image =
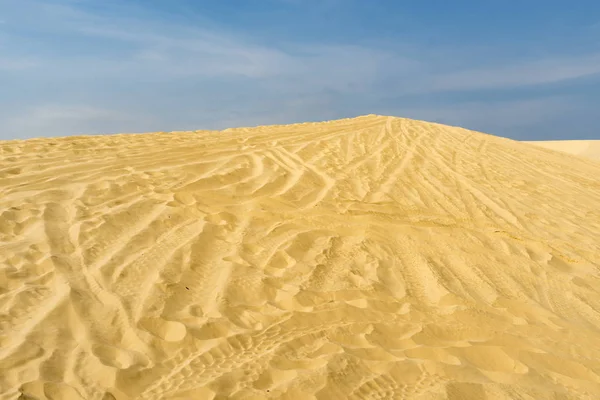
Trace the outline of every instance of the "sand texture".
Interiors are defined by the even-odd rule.
[[[525,142],[538,146],[552,150],[559,151],[596,160],[600,160],[600,140],[559,140],[557,141],[531,141]]]
[[[0,399],[137,399],[473,399],[600,399],[600,162],[463,129],[399,118],[372,115],[329,122],[208,131],[88,136],[0,142]]]

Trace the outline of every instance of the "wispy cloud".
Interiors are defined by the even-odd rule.
[[[474,129],[479,126],[530,126],[564,112],[568,112],[574,105],[573,99],[567,96],[558,96],[534,99],[493,101],[485,102],[464,102],[456,104],[449,104],[436,107],[402,107],[398,110],[408,117],[419,119],[426,117],[433,121],[452,125],[456,125],[465,122]]]
[[[3,133],[17,137],[26,134],[33,137],[52,136],[63,136],[65,131],[71,134],[93,134],[110,133],[117,125],[122,127],[123,131],[139,126],[140,122],[145,122],[147,127],[152,124],[152,117],[147,115],[142,116],[123,111],[99,108],[82,105],[67,105],[49,104],[25,109],[22,113],[11,116],[4,115]]]
[[[45,2],[43,12],[54,19],[52,23],[75,34],[114,41],[130,50],[125,54],[111,55],[109,50],[85,57],[74,56],[76,61],[97,63],[96,72],[114,71],[114,63],[119,65],[118,73],[137,71],[177,77],[188,76],[207,77],[236,75],[251,78],[294,78],[299,87],[306,88],[307,83],[320,88],[326,86],[344,90],[352,85],[359,87],[376,80],[397,77],[403,80],[404,91],[417,93],[516,87],[557,82],[600,74],[600,54],[584,54],[577,57],[554,55],[545,59],[503,61],[493,65],[478,66],[477,54],[472,54],[461,63],[454,60],[446,69],[430,62],[431,57],[438,49],[419,49],[403,54],[404,49],[369,47],[354,45],[330,45],[326,43],[289,44],[283,49],[255,42],[249,37],[244,37],[217,30],[178,25],[119,16],[104,17],[92,14],[75,6],[76,1]],[[74,57],[63,57],[63,60],[72,61]],[[469,52],[461,49],[462,55]]]
[[[250,39],[221,32],[189,27],[173,26],[159,34],[153,25],[140,26],[129,22],[116,24],[115,21],[98,21],[94,24],[84,19],[77,32],[86,35],[116,40],[124,44],[135,46],[123,64],[132,69],[159,72],[162,76],[207,78],[217,76],[237,76],[260,79],[280,79],[299,88],[305,88],[309,86],[322,88],[329,87],[341,90],[347,89],[352,81],[358,86],[362,83],[370,81],[378,73],[394,67],[399,72],[416,67],[417,62],[388,50],[375,49],[352,45],[329,45],[325,44],[289,45],[283,49],[254,42]],[[128,29],[122,26],[134,27]]]
[[[525,123],[565,104],[555,98],[523,99],[500,105],[472,100],[419,108],[384,107],[381,102],[395,92],[404,96],[435,96],[442,93],[462,93],[534,86],[592,77],[600,74],[600,53],[591,52],[573,57],[556,53],[540,59],[489,59],[477,47],[386,43],[352,44],[278,41],[276,45],[241,32],[233,32],[213,24],[202,26],[172,21],[154,16],[137,17],[139,10],[130,5],[107,0],[102,12],[91,12],[89,0],[23,0],[6,8],[7,23],[0,27],[0,69],[10,72],[36,91],[29,105],[10,112],[20,117],[0,119],[1,131],[24,136],[35,135],[42,130],[60,134],[155,130],[174,129],[224,128],[231,125],[250,125],[333,118],[396,109],[394,114],[450,123],[483,130],[511,126],[511,121]],[[0,101],[8,101],[5,93],[0,95]],[[115,6],[120,12],[108,12]]]
[[[384,110],[389,114],[394,114],[406,117],[456,126],[467,127],[474,130],[512,138],[518,140],[584,139],[597,137],[596,127],[600,122],[600,116],[596,116],[595,107],[585,100],[577,96],[566,95],[527,99],[513,99],[482,102],[478,101],[470,101],[453,104],[443,104],[436,107],[413,107],[409,105],[402,107],[391,107]]]
[[[484,68],[465,69],[457,72],[444,73],[431,77],[428,84],[428,89],[434,91],[492,89],[521,87],[533,85],[553,83],[600,74],[600,54],[590,54],[577,57],[557,57],[526,62],[520,62]]]
[[[32,68],[36,66],[37,62],[31,59],[21,59],[14,57],[8,58],[0,57],[0,71],[9,71],[22,70]]]

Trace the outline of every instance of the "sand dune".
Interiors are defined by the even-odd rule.
[[[528,143],[555,151],[559,151],[579,156],[581,156],[597,160],[600,160],[600,140],[560,140],[558,141],[528,141],[524,143]]]
[[[5,399],[484,399],[599,399],[600,391],[600,163],[464,129],[398,118],[372,115],[330,122],[209,131],[58,138],[0,142],[0,398]]]

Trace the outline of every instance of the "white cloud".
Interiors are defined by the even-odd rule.
[[[31,108],[11,117],[5,116],[1,135],[9,136],[1,139],[8,139],[12,137],[20,137],[24,136],[33,137],[62,136],[84,134],[117,133],[128,130],[128,127],[134,127],[141,121],[152,122],[152,117],[132,114],[128,112],[81,105],[65,105],[49,104]],[[114,130],[118,126],[122,128]]]
[[[594,75],[600,73],[600,54],[592,54],[573,58],[569,57],[547,59],[481,68],[466,69],[456,72],[444,73],[431,77],[428,85],[430,91],[489,89],[519,87],[531,85],[552,83]]]
[[[432,120],[489,131],[537,123],[569,108],[564,97],[487,103],[473,101],[435,107],[373,109],[391,94],[408,95],[474,91],[485,89],[523,88],[532,85],[553,83],[600,74],[600,54],[591,53],[573,57],[555,55],[533,61],[499,59],[493,64],[482,57],[482,50],[472,47],[418,47],[413,44],[330,44],[325,41],[317,43],[265,43],[249,36],[208,25],[193,25],[161,19],[135,18],[139,10],[131,9],[104,15],[87,11],[83,0],[19,0],[5,18],[39,33],[34,41],[24,41],[18,34],[3,41],[0,70],[11,70],[25,82],[40,82],[28,107],[16,111],[15,116],[0,116],[0,129],[12,136],[59,135],[128,131],[212,128],[334,118],[355,110],[357,114],[372,112]],[[84,40],[93,40],[94,46],[77,50],[59,47],[48,53],[43,41],[55,34]],[[20,46],[34,47],[35,42],[40,47],[34,60],[21,57]],[[73,106],[69,96],[72,91],[82,99],[78,106]],[[106,7],[131,7],[115,1],[107,0]]]
[[[469,48],[457,50],[455,59],[448,61],[435,54],[451,54],[446,48],[391,47],[368,47],[357,45],[331,45],[326,43],[288,44],[283,48],[256,42],[249,37],[213,28],[205,28],[162,21],[140,19],[125,15],[102,15],[89,13],[77,5],[81,2],[69,0],[51,0],[44,2],[33,0],[23,0],[22,12],[39,28],[114,41],[117,48],[128,47],[128,54],[114,54],[109,46],[99,47],[96,54],[82,56],[75,54],[68,57],[45,59],[47,65],[66,70],[68,65],[98,74],[158,75],[164,78],[194,77],[199,78],[238,76],[253,79],[280,79],[276,84],[301,90],[328,88],[347,92],[351,87],[364,90],[377,81],[396,81],[389,87],[409,94],[505,88],[557,82],[594,75],[600,73],[600,54],[586,54],[575,58],[555,56],[535,61],[500,61],[495,65],[480,66],[477,51],[469,53]]]
[[[568,96],[552,96],[532,99],[482,102],[466,102],[442,105],[435,107],[410,107],[389,108],[389,113],[400,115],[405,117],[458,126],[500,135],[505,135],[505,131],[509,130],[533,127],[539,124],[551,123],[554,119],[569,114],[574,110],[581,107],[580,102],[575,98]]]
[[[14,57],[8,58],[2,57],[0,60],[0,71],[4,70],[5,71],[9,71],[22,70],[32,68],[38,65],[38,63],[31,59]]]

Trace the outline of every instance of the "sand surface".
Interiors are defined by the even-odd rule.
[[[0,142],[0,399],[6,399],[410,399],[600,399],[600,163],[477,132],[405,119],[371,115],[332,122],[208,131],[58,138]]]
[[[555,151],[559,151],[596,160],[600,160],[600,140],[559,140],[557,141],[528,141],[524,143],[528,143]]]

